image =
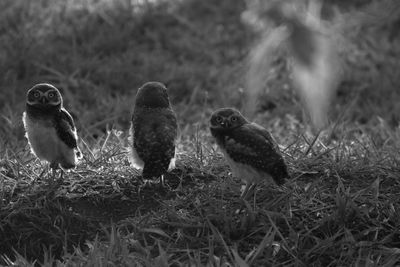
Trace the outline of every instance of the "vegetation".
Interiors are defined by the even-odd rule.
[[[270,82],[268,91],[261,94],[256,120],[270,130],[280,143],[292,177],[284,187],[259,185],[254,198],[247,201],[239,199],[241,181],[231,176],[229,168],[208,133],[207,119],[214,108],[228,105],[242,108],[248,53],[258,36],[239,19],[246,6],[243,1],[219,0],[159,2],[137,1],[38,1],[11,0],[0,2],[0,59],[0,123],[0,265],[33,266],[342,266],[392,266],[400,264],[400,200],[399,162],[400,133],[398,122],[399,52],[398,18],[389,15],[384,22],[368,24],[360,19],[341,32],[346,75],[340,86],[332,111],[332,127],[317,138],[307,132],[296,92],[292,90],[286,61],[278,57],[273,65],[280,74]],[[126,136],[136,88],[150,79],[167,83],[180,123],[177,168],[166,177],[167,189],[156,186],[142,187],[140,175],[128,164]],[[54,84],[62,91],[65,106],[74,114],[84,158],[76,169],[65,174],[62,180],[51,181],[47,166],[33,157],[27,146],[21,120],[25,102],[25,93],[33,84],[44,81]],[[367,6],[358,2],[334,1],[344,21]]]

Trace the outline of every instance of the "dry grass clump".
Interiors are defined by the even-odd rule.
[[[166,177],[167,188],[161,188],[156,184],[144,188],[140,177],[128,164],[123,145],[113,136],[105,138],[96,152],[84,150],[85,160],[75,171],[66,174],[62,181],[50,181],[37,160],[30,160],[27,165],[19,157],[2,163],[2,207],[0,211],[3,263],[36,262],[66,266],[82,264],[92,266],[107,262],[115,264],[137,264],[142,266],[181,265],[191,262],[198,265],[211,264],[235,264],[239,266],[263,265],[308,266],[344,265],[373,266],[399,263],[400,254],[397,250],[400,240],[400,233],[397,229],[400,205],[398,193],[400,186],[397,177],[400,163],[394,153],[399,141],[376,148],[367,131],[327,144],[323,137],[313,143],[303,135],[293,136],[291,144],[283,150],[293,178],[283,187],[260,185],[253,199],[246,201],[239,199],[241,180],[233,179],[221,155],[206,138],[208,133],[201,131],[181,142],[181,148],[190,148],[179,152],[178,168]]]

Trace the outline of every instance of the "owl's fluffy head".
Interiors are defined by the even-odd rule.
[[[50,84],[45,83],[37,84],[27,91],[27,96],[26,101],[28,106],[35,107],[43,109],[54,108],[61,108],[62,104],[62,96],[57,88]]]
[[[170,105],[169,99],[166,86],[159,82],[147,82],[139,88],[138,92],[137,92],[135,105],[136,107],[157,108],[168,108]]]
[[[220,108],[213,112],[210,119],[210,128],[216,130],[224,130],[231,129],[242,126],[243,125],[249,123],[245,117],[237,110],[233,108]]]

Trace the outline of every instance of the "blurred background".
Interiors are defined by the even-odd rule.
[[[330,123],[374,127],[382,124],[392,129],[398,129],[400,113],[400,9],[397,1],[361,0],[336,0],[317,2],[315,20],[307,19],[312,10],[311,1],[283,1],[278,5],[277,1],[209,0],[119,0],[38,0],[34,1],[16,0],[2,0],[0,7],[0,148],[25,143],[21,117],[25,107],[25,92],[36,83],[47,82],[59,87],[64,98],[64,105],[73,114],[80,136],[89,141],[100,137],[110,128],[125,131],[128,127],[137,88],[147,81],[160,81],[168,86],[171,98],[183,129],[197,124],[205,128],[211,111],[217,107],[228,106],[247,109],[249,96],[257,100],[251,116],[270,128],[280,128],[283,133],[297,125],[308,124],[303,107],[317,107],[315,112],[327,113]],[[332,84],[323,94],[328,99],[314,98],[307,100],[308,84],[316,85],[312,77],[327,77]],[[331,66],[318,74],[318,60]],[[309,82],[302,84],[297,78],[305,73]]]

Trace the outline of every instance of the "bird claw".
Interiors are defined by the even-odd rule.
[[[154,182],[152,180],[148,179],[143,179],[143,183],[140,187],[140,188],[144,188],[151,187]]]

